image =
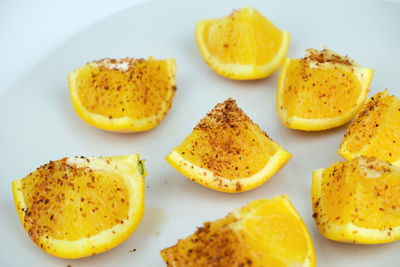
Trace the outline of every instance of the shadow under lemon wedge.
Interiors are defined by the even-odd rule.
[[[246,7],[238,10],[234,10],[229,16],[217,19],[208,19],[200,21],[196,24],[195,36],[201,55],[210,68],[219,74],[227,78],[239,80],[248,80],[264,78],[270,75],[277,70],[285,56],[289,46],[290,36],[289,32],[280,30],[274,25],[257,10],[250,7]]]
[[[340,145],[338,153],[348,160],[361,155],[368,156],[374,156],[381,160],[390,162],[394,165],[400,167],[400,99],[393,95],[389,95],[387,89],[371,97],[368,102],[363,108],[349,127]]]
[[[374,244],[391,242],[400,238],[400,168],[372,157],[357,157],[349,161],[336,163],[325,169],[318,169],[313,172],[312,187],[312,202],[315,220],[319,230],[324,237],[332,240],[351,243]]]
[[[106,157],[77,157],[65,158],[45,164],[22,179],[17,179],[12,183],[12,187],[16,208],[22,224],[31,239],[42,249],[52,255],[63,258],[78,258],[94,255],[108,250],[118,245],[124,241],[134,232],[142,217],[144,211],[145,171],[143,163],[137,155]]]
[[[315,254],[313,244],[305,224],[290,202],[287,196],[277,196],[270,200],[264,199],[252,201],[247,205],[230,213],[224,218],[211,222],[207,222],[193,234],[183,239],[178,240],[177,244],[161,251],[161,256],[168,266],[272,266],[276,267],[291,266],[315,266]]]
[[[158,125],[171,107],[176,88],[175,78],[176,66],[174,59],[156,60],[150,57],[146,60],[142,59],[125,58],[116,60],[108,58],[91,62],[71,72],[68,77],[71,99],[75,110],[79,117],[92,126],[105,130],[119,132],[129,132],[146,131]]]
[[[373,75],[373,70],[358,65],[352,60],[347,57],[341,56],[328,49],[320,51],[313,49],[308,49],[306,56],[302,59],[292,59],[288,58],[283,61],[278,83],[277,92],[277,102],[276,107],[278,115],[282,123],[289,128],[307,131],[317,131],[329,129],[342,125],[353,119],[360,110],[366,101],[370,83]]]
[[[236,101],[230,98],[222,103],[216,105],[197,125],[181,144],[170,152],[166,158],[169,164],[188,178],[206,187],[220,191],[234,193],[250,190],[264,183],[284,166],[291,159],[291,154],[285,151],[279,144],[275,142],[237,106]]]

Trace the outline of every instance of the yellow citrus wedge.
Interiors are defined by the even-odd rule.
[[[316,131],[330,129],[344,124],[353,119],[362,107],[366,100],[370,84],[373,74],[373,70],[358,65],[352,60],[347,57],[340,56],[332,51],[327,49],[320,51],[313,49],[308,49],[305,58],[301,59],[285,59],[282,66],[279,78],[277,93],[277,112],[279,117],[283,124],[290,128],[295,129],[309,131]]]
[[[211,69],[225,77],[238,80],[247,80],[264,78],[272,74],[279,67],[287,52],[289,46],[290,36],[289,32],[280,30],[275,26],[257,10],[249,7],[247,7],[233,11],[229,16],[217,19],[209,19],[203,20],[197,23],[195,31],[195,35],[198,46],[202,56]]]
[[[254,188],[265,182],[285,165],[292,156],[279,145],[271,139],[239,108],[234,100],[230,98],[224,102],[216,105],[213,110],[204,117],[185,140],[166,157],[169,164],[188,178],[206,187],[220,191],[232,193],[246,191]]]
[[[368,102],[349,127],[341,143],[338,153],[348,160],[361,155],[376,157],[381,160],[390,162],[395,165],[400,167],[400,99],[393,95],[389,96],[388,91],[386,90],[371,97]]]
[[[347,162],[338,162],[325,169],[318,169],[313,172],[312,191],[313,216],[322,235],[329,239],[342,242],[372,244],[391,242],[400,238],[400,168],[372,157],[357,157]]]
[[[293,266],[315,266],[315,254],[313,244],[305,224],[286,196],[277,196],[270,200],[264,199],[253,201],[246,206],[235,210],[224,218],[211,222],[207,222],[194,233],[186,238],[179,240],[177,244],[161,251],[161,255],[168,266],[272,266],[276,267]]]
[[[101,129],[118,132],[133,132],[149,130],[157,125],[163,118],[171,107],[176,88],[175,78],[176,68],[174,59],[162,60],[156,60],[149,56],[148,60],[128,58],[116,60],[108,58],[88,63],[70,73],[68,77],[71,99],[75,110],[79,117],[89,124]]]
[[[79,157],[65,158],[45,164],[22,179],[15,180],[12,184],[12,188],[17,211],[24,228],[36,245],[51,255],[63,258],[78,258],[94,255],[108,250],[118,245],[127,239],[135,230],[143,216],[144,206],[144,180],[145,172],[143,163],[137,155],[106,157]]]

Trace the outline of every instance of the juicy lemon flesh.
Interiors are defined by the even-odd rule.
[[[214,125],[209,127],[205,127],[200,123],[186,139],[176,149],[186,160],[194,164],[212,172],[217,176],[233,179],[238,178],[249,177],[257,173],[266,166],[271,156],[278,150],[275,143],[265,135],[265,133],[256,125],[247,121],[237,121],[232,122],[236,127],[231,127],[228,125]]]
[[[242,213],[244,217],[244,228],[242,231],[242,240],[257,252],[258,255],[263,255],[263,251],[268,251],[267,256],[264,262],[268,262],[269,258],[275,258],[275,261],[279,260],[282,261],[281,266],[290,266],[290,264],[305,262],[310,250],[310,246],[308,243],[308,234],[300,219],[287,209],[292,209],[291,204],[279,199],[274,199],[262,205],[262,209],[250,205]]]
[[[322,176],[320,199],[319,201],[313,201],[314,209],[314,216],[318,221],[322,218],[331,224],[342,225],[352,224],[359,228],[386,231],[387,238],[392,238],[390,231],[396,227],[400,226],[400,169],[397,167],[386,162],[380,161],[375,158],[361,157],[357,157],[350,161],[336,163],[323,171]],[[329,232],[329,227],[327,223],[318,227],[325,227],[324,231]],[[356,238],[353,242],[357,242]]]
[[[305,59],[292,60],[290,62],[290,66],[287,70],[284,80],[284,86],[282,98],[284,99],[283,103],[280,109],[284,109],[289,117],[295,116],[308,119],[329,118],[339,117],[352,108],[356,103],[363,89],[360,82],[353,72],[351,67],[344,67],[338,68],[332,65],[324,68],[310,68],[308,63]]]
[[[377,136],[378,132],[382,129],[382,122],[379,128],[379,123],[385,118],[387,118],[392,103],[391,99],[387,97],[388,95],[386,90],[377,94],[370,98],[366,105],[365,105],[356,118],[349,127],[346,133],[342,142],[346,142],[346,149],[350,151],[358,152],[362,150],[365,144],[371,143],[372,139]],[[378,127],[375,126],[378,122]]]
[[[92,113],[98,114],[111,119],[127,116],[133,119],[141,119],[150,117],[163,111],[163,102],[168,101],[168,109],[171,104],[172,98],[170,96],[172,78],[168,69],[168,65],[166,61],[149,59],[150,60],[134,60],[129,70],[122,71],[117,69],[110,69],[104,66],[88,65],[84,68],[80,70],[76,78],[76,85],[80,101],[86,110]]]
[[[370,156],[375,156],[381,160],[391,162],[400,167],[400,100],[395,96],[389,96],[388,91],[386,90],[371,97],[358,116],[349,127],[340,146],[339,153],[348,159],[361,155]]]
[[[244,8],[233,12],[227,17],[220,19],[208,20],[202,34],[202,38],[207,45],[207,48],[212,56],[218,58],[219,62],[244,65],[264,65],[271,61],[277,54],[281,46],[283,33],[277,28],[267,19],[255,9],[251,8]]]
[[[71,241],[95,235],[104,230],[111,228],[125,220],[129,210],[129,193],[125,186],[121,186],[124,182],[117,174],[104,172],[92,172],[87,168],[72,168],[64,161],[52,162],[41,167],[23,179],[21,188],[26,206],[24,221],[24,227],[35,242],[35,237],[46,236]],[[47,180],[42,177],[49,177]]]
[[[314,249],[306,227],[287,198],[278,196],[269,201],[265,199],[253,201],[247,206],[230,213],[223,219],[205,223],[203,227],[199,228],[193,235],[181,240],[174,246],[164,249],[161,254],[167,265],[176,266],[209,266],[210,263],[221,266],[261,266],[315,266]]]

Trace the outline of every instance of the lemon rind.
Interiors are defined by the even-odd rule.
[[[176,70],[176,64],[174,59],[166,59],[168,72],[171,76],[171,81],[166,99],[161,105],[160,112],[152,116],[141,119],[133,119],[128,116],[124,116],[119,118],[113,118],[111,121],[109,118],[102,115],[93,113],[86,109],[82,104],[76,89],[77,89],[76,80],[77,76],[81,70],[87,67],[88,65],[82,66],[71,72],[68,76],[69,89],[72,102],[75,111],[80,118],[90,125],[104,130],[118,132],[135,132],[146,131],[151,129],[158,125],[160,121],[164,118],[171,105],[171,100],[174,96],[175,93],[172,87],[176,86],[175,76]],[[95,67],[97,67],[97,63],[87,63]]]
[[[124,178],[125,181],[129,183],[128,189],[130,198],[128,203],[132,203],[129,208],[128,212],[129,218],[123,220],[124,224],[118,224],[91,237],[84,237],[80,239],[72,241],[41,237],[38,243],[43,244],[42,248],[48,253],[54,256],[62,258],[67,258],[71,259],[85,257],[101,253],[117,246],[129,238],[134,232],[142,219],[144,212],[144,197],[145,185],[144,178],[146,171],[143,175],[139,174],[135,168],[139,160],[139,154],[126,156],[106,157],[100,159],[93,157],[84,157],[90,160],[90,164],[85,160],[81,160],[78,158],[69,158],[69,164],[75,164],[76,166],[93,168],[96,170],[103,170],[108,171],[113,170],[118,166],[120,176]],[[22,179],[16,179],[12,184],[14,199],[19,217],[23,226],[24,224],[24,215],[21,209],[26,207],[23,198],[22,190],[18,190],[21,185]],[[112,159],[108,165],[105,160]]]
[[[388,243],[400,239],[400,226],[392,228],[390,231],[390,237],[387,232],[389,231],[359,227],[350,222],[343,225],[333,223],[325,217],[318,217],[315,221],[320,232],[325,238],[336,241],[349,243],[368,244],[377,244]],[[318,207],[323,208],[324,203],[321,196],[322,184],[322,176],[325,169],[321,168],[313,171],[312,184],[312,197],[313,209],[315,208],[314,204],[318,198],[319,200]],[[329,231],[325,230],[329,228]]]
[[[355,154],[349,152],[348,150],[342,149],[342,148],[341,146],[338,150],[338,154],[343,157],[343,158],[347,160],[351,160],[353,157],[358,156],[359,153]]]
[[[357,66],[351,66],[361,83],[363,90],[354,106],[349,110],[338,117],[317,119],[310,119],[293,116],[289,117],[284,109],[279,108],[284,105],[283,104],[282,96],[284,88],[284,77],[286,76],[286,72],[291,61],[297,59],[285,58],[283,62],[278,82],[276,110],[279,118],[283,124],[289,128],[298,130],[309,131],[317,131],[331,129],[342,125],[346,123],[356,116],[356,114],[360,111],[366,100],[369,88],[374,71],[373,69]]]
[[[223,192],[232,193],[247,191],[259,186],[267,181],[285,165],[290,159],[292,155],[280,147],[275,154],[271,157],[266,166],[257,173],[250,177],[239,178],[235,179],[230,179],[218,176],[216,176],[210,171],[188,161],[181,156],[175,149],[165,158],[169,164],[186,177],[191,180],[209,188]]]

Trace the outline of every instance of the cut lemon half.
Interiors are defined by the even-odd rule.
[[[378,157],[381,160],[390,162],[395,165],[400,167],[400,99],[393,95],[389,96],[388,91],[386,90],[371,97],[368,102],[349,127],[341,143],[338,153],[348,160],[361,155]]]
[[[209,19],[203,20],[197,23],[195,33],[196,40],[202,56],[211,69],[223,76],[228,78],[240,80],[247,80],[263,78],[269,76],[279,67],[287,52],[289,45],[290,36],[289,32],[280,30],[259,12],[255,8],[246,7],[241,9],[233,11],[229,16],[217,19]]]
[[[53,161],[40,167],[25,178],[16,180],[12,183],[12,187],[16,208],[24,229],[32,240],[42,249],[52,255],[63,258],[76,258],[89,256],[106,251],[118,245],[127,239],[135,230],[143,216],[144,206],[144,179],[145,173],[144,166],[138,155],[130,155],[128,156],[102,157],[74,157]]]
[[[343,242],[373,244],[390,242],[400,238],[400,168],[375,158],[357,157],[350,161],[344,162],[338,162],[325,169],[318,169],[313,172],[312,189],[313,216],[322,235],[329,239]]]
[[[161,255],[168,266],[272,266],[276,267],[291,266],[315,266],[315,254],[313,244],[305,224],[286,196],[277,196],[270,200],[264,199],[253,201],[246,206],[235,210],[222,219],[211,222],[207,222],[189,237],[179,240],[177,244],[161,251]]]
[[[275,142],[253,122],[249,118],[237,105],[234,99],[229,98],[224,102],[216,105],[214,109],[203,118],[185,140],[166,157],[170,165],[190,179],[204,186],[220,191],[232,193],[246,191],[254,188],[265,182],[285,165],[292,156]]]
[[[277,112],[279,117],[283,124],[290,128],[295,129],[309,131],[316,131],[330,129],[344,124],[354,118],[362,107],[366,100],[369,87],[373,74],[373,70],[358,65],[352,60],[347,57],[341,56],[327,49],[320,51],[313,49],[308,49],[306,57],[302,59],[285,59],[282,66],[278,84],[277,95]]]
[[[146,60],[129,58],[121,59],[104,59],[88,63],[70,73],[68,77],[71,99],[75,110],[79,117],[92,126],[105,130],[120,132],[133,132],[149,130],[157,125],[164,117],[171,106],[176,89],[175,77],[176,69],[175,61],[171,59],[165,60],[156,60],[151,57]]]

